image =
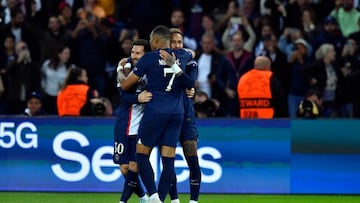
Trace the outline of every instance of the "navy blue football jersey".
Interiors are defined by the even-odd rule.
[[[159,49],[145,54],[138,62],[134,70],[134,74],[140,77],[146,74],[147,80],[147,90],[153,94],[153,96],[149,103],[146,104],[145,111],[148,111],[156,113],[184,113],[184,108],[183,97],[184,87],[175,75],[172,70],[160,56]],[[176,62],[185,73],[185,68],[188,63],[192,58],[191,53],[182,49],[176,50],[166,49],[170,54],[174,52],[176,56]]]

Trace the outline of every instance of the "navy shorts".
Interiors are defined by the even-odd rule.
[[[184,104],[185,110],[184,119],[181,130],[179,141],[182,143],[185,141],[198,140],[198,133],[196,125],[194,109],[193,105],[191,100],[186,100]]]
[[[128,164],[131,161],[136,161],[136,136],[129,136],[123,135],[122,137],[116,141],[114,141],[114,143],[113,162],[116,164],[120,164],[120,165],[124,164]]]
[[[138,136],[138,142],[137,142],[149,147],[161,146],[165,146],[176,147],[180,134],[181,127],[183,122],[183,114],[155,114],[145,113],[140,124]]]

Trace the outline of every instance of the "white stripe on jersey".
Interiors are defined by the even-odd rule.
[[[143,116],[144,109],[144,105],[142,104],[133,104],[129,112],[130,113],[129,118],[127,131],[127,135],[136,135],[138,134],[138,130],[140,122]]]

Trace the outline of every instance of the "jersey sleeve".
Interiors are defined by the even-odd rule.
[[[143,77],[145,75],[149,68],[149,63],[151,56],[151,55],[147,53],[142,57],[141,57],[139,61],[137,63],[133,70],[133,73],[138,76],[141,77]]]
[[[187,60],[190,61],[192,60],[192,53],[189,51],[185,49],[181,49],[185,52],[186,57],[187,55]]]
[[[191,60],[187,65],[186,67],[186,71],[185,71],[188,76],[194,80],[196,80],[198,75],[198,66],[196,61],[195,60]]]
[[[121,91],[120,94],[121,99],[120,97],[120,99],[127,103],[131,104],[135,104],[139,103],[138,100],[138,95],[135,93],[130,92],[126,91],[120,90]]]

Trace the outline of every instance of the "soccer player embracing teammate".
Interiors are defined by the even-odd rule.
[[[152,93],[152,99],[145,105],[144,114],[139,127],[136,151],[136,157],[140,175],[150,197],[150,203],[159,203],[163,202],[168,192],[176,177],[174,169],[174,164],[176,145],[179,138],[182,125],[184,118],[184,89],[194,87],[194,80],[187,75],[184,71],[188,63],[192,58],[192,54],[184,49],[174,50],[169,50],[171,34],[169,28],[160,25],[154,28],[150,35],[150,44],[153,51],[145,54],[139,61],[133,71],[126,78],[124,75],[119,77],[122,89],[127,90],[133,86],[142,76],[146,75],[147,81],[147,90]],[[152,148],[159,145],[163,168],[160,178],[158,189],[155,187],[154,173],[150,163],[149,158]],[[170,53],[177,57],[175,61],[172,57],[165,60],[161,57],[164,51]]]

